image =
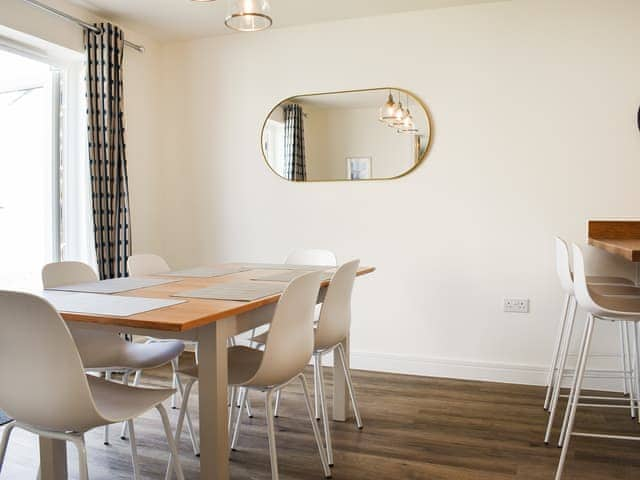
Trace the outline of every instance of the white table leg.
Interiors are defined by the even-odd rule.
[[[334,367],[333,366],[334,380],[333,407],[333,416],[334,420],[344,422],[349,418],[350,412],[350,405],[345,375],[341,367],[339,355],[334,351],[333,357]],[[349,337],[347,337],[343,343],[347,363],[346,368],[350,368],[349,364],[350,358]]]
[[[203,327],[199,331],[199,394],[200,449],[201,453],[200,462],[200,478],[210,480],[229,480],[229,452],[227,422],[228,412],[227,403],[228,367],[227,351],[228,325],[236,319],[228,318]]]
[[[55,440],[39,437],[40,457],[40,480],[68,480],[67,467],[66,442],[61,440]]]

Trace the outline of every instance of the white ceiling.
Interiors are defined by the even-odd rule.
[[[224,24],[227,7],[227,0],[219,0],[203,3],[193,2],[189,0],[70,0],[71,2],[89,9],[102,16],[118,21],[125,22],[129,26],[141,32],[161,40],[173,40],[206,37],[229,33]],[[270,0],[271,10],[275,28],[353,18],[375,16],[401,12],[494,2],[503,0]]]

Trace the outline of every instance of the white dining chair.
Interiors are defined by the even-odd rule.
[[[4,430],[0,442],[0,473],[4,462],[8,442],[14,428],[20,428],[46,438],[71,442],[78,449],[80,479],[88,480],[89,476],[84,434],[94,428],[115,423],[126,422],[130,425],[134,479],[139,479],[139,471],[133,419],[155,407],[159,412],[172,456],[178,459],[178,453],[172,434],[167,413],[162,403],[174,393],[173,389],[142,389],[111,382],[85,374],[82,360],[73,338],[65,322],[46,300],[27,293],[0,291],[0,329],[12,335],[0,335],[0,384],[11,388],[0,388],[0,407],[14,419]],[[179,480],[185,480],[179,459],[172,465]]]
[[[129,342],[124,339],[118,334],[86,327],[81,325],[70,325],[70,330],[76,343],[86,371],[104,372],[106,378],[110,381],[113,372],[124,372],[122,378],[123,384],[129,384],[130,376],[135,372],[159,367],[173,361],[181,355],[184,350],[184,342],[176,340],[169,342],[145,344]],[[68,285],[99,281],[95,271],[88,265],[81,262],[64,261],[47,264],[42,268],[42,281],[45,289]],[[109,445],[109,425],[105,429],[104,444]]]
[[[556,414],[563,379],[566,375],[566,365],[573,334],[577,306],[574,291],[574,280],[571,265],[568,246],[563,239],[555,237],[556,261],[556,272],[565,295],[564,304],[547,381],[547,388],[545,398],[545,409],[549,409],[549,416],[545,433],[544,442],[549,443],[552,429]],[[632,281],[623,277],[595,276],[590,276],[585,277],[590,286],[598,290],[601,294],[616,295],[633,295],[640,296],[640,289],[635,288]],[[630,354],[626,329],[620,324],[620,345],[622,364],[622,375],[625,394],[629,394],[631,417],[635,416],[637,394],[635,394],[630,382],[631,373]]]
[[[587,320],[579,352],[577,368],[573,381],[564,418],[560,441],[562,445],[562,451],[555,477],[558,480],[562,478],[570,443],[570,439],[574,436],[583,436],[595,438],[603,438],[623,440],[640,440],[638,436],[616,435],[581,432],[574,432],[574,424],[577,409],[580,404],[581,392],[590,350],[591,343],[596,325],[603,321],[608,323],[612,322],[630,322],[632,326],[634,343],[633,368],[633,381],[636,391],[640,390],[640,379],[638,375],[639,354],[638,341],[638,321],[640,321],[640,298],[626,295],[603,295],[599,293],[597,288],[589,285],[587,281],[584,258],[581,250],[577,245],[573,245],[574,295],[579,306],[587,312]],[[617,407],[615,404],[599,404],[600,407]]]
[[[296,249],[289,254],[285,260],[285,264],[290,265],[301,265],[316,266],[337,267],[337,258],[334,252],[323,249]],[[316,376],[314,374],[314,408],[316,419],[320,420],[319,403],[319,397],[318,393],[319,389]],[[267,331],[257,336],[254,328],[251,337],[251,346],[263,346],[267,335]],[[279,416],[282,391],[277,391],[276,396],[274,414],[275,418]],[[314,313],[315,322],[317,322],[320,316],[321,304],[317,304]]]
[[[271,324],[270,332],[264,350],[253,349],[245,346],[235,346],[228,349],[228,362],[229,384],[232,388],[232,406],[235,401],[234,395],[240,395],[240,405],[244,404],[248,389],[265,393],[265,405],[272,479],[277,480],[279,476],[273,413],[273,393],[296,380],[301,382],[307,411],[320,457],[325,478],[331,478],[331,471],[328,465],[317,422],[314,418],[308,389],[303,372],[311,358],[314,346],[313,333],[314,312],[323,273],[313,272],[298,277],[291,282],[282,294],[275,311]],[[176,444],[178,444],[191,390],[198,377],[198,365],[179,371],[179,374],[186,378],[185,392],[176,430]],[[238,439],[237,435],[238,429],[235,427],[231,445],[232,450],[236,448]],[[165,480],[170,480],[173,469],[170,461]],[[240,422],[241,409],[236,409],[235,423]],[[234,419],[230,417],[230,424],[234,424]]]

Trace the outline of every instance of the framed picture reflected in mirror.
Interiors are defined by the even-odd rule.
[[[347,171],[347,180],[368,180],[372,178],[372,157],[346,157]]]

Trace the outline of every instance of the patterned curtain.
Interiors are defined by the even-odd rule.
[[[123,98],[123,68],[124,36],[119,28],[108,23],[94,25],[102,31],[98,33],[87,30],[85,34],[85,45],[87,68],[88,139],[92,194],[92,205],[96,254],[98,269],[102,279],[127,276],[127,260],[131,253],[131,240],[127,164],[125,150]]]
[[[303,112],[301,106],[296,104],[292,104],[284,106],[285,130],[284,134],[285,138],[284,151],[285,158],[284,173],[287,179],[293,181],[306,181],[306,164],[305,153]]]

